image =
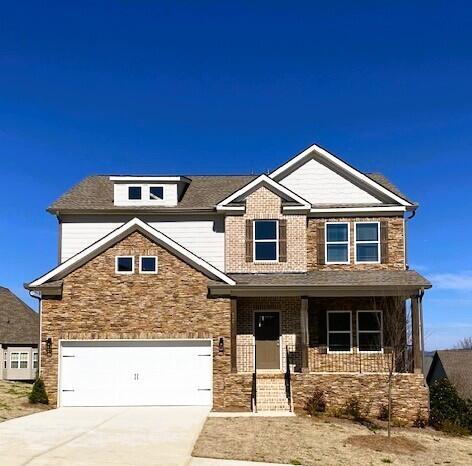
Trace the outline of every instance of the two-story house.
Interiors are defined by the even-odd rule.
[[[422,295],[431,284],[407,265],[407,223],[418,207],[381,175],[361,172],[315,144],[265,176],[91,176],[80,182],[48,208],[59,224],[59,263],[55,268],[25,286],[41,298],[41,343],[40,368],[50,399],[62,406],[144,405],[210,405],[215,410],[288,410],[302,408],[314,389],[324,389],[329,407],[339,407],[355,394],[375,412],[386,399],[386,375],[391,363],[396,375],[393,389],[395,415],[410,421],[429,404],[422,372]]]

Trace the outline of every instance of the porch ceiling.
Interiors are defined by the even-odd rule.
[[[229,287],[221,283],[212,281],[209,286],[212,295],[249,296],[288,296],[292,295],[315,296],[352,296],[397,295],[406,296],[416,293],[420,290],[431,288],[431,283],[415,271],[411,270],[351,271],[323,271],[300,273],[242,274],[231,274],[230,277],[237,282],[235,286]]]

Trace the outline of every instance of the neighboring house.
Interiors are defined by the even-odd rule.
[[[429,386],[438,380],[445,378],[449,380],[455,387],[459,395],[465,399],[472,398],[472,349],[459,349],[455,350],[440,350],[435,352],[427,377],[427,382]]]
[[[391,335],[387,334],[389,312],[381,303],[399,300],[405,321],[404,301],[411,298],[413,323],[412,350],[405,353],[394,390],[398,416],[411,420],[428,404],[421,364],[421,296],[431,283],[407,267],[406,221],[418,207],[380,174],[364,174],[315,144],[269,174],[257,176],[91,176],[80,182],[47,209],[59,220],[59,265],[25,287],[41,296],[41,371],[51,400],[62,406],[134,405],[212,405],[214,410],[285,410],[301,408],[316,386],[326,391],[329,406],[341,406],[349,396],[358,395],[376,411],[386,399],[385,373],[392,354]]]
[[[0,287],[0,343],[1,347],[0,356],[0,379],[9,380],[35,380],[38,369],[38,350],[40,329],[39,328],[39,315],[15,295],[8,288]]]

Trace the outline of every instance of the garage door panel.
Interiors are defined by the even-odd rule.
[[[108,342],[65,342],[62,349],[60,385],[62,406],[120,406],[153,405],[212,405],[212,368],[211,341],[196,341]]]

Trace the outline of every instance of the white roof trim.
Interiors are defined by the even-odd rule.
[[[138,230],[149,235],[153,239],[162,244],[187,261],[192,264],[198,269],[206,272],[213,277],[221,280],[230,285],[235,285],[235,281],[230,278],[218,269],[194,254],[167,236],[152,227],[138,218],[134,218],[75,255],[47,273],[29,284],[31,288],[38,286],[54,278],[66,275],[82,264],[88,261],[90,257],[104,249],[113,243],[128,235],[131,231]]]
[[[187,178],[182,176],[111,176],[108,178],[112,181],[127,182],[143,182],[147,181],[158,182],[184,182],[188,183],[191,181]]]
[[[412,207],[414,205],[373,180],[364,174],[316,144],[313,144],[302,152],[269,174],[270,178],[274,179],[277,178],[283,178],[283,176],[290,168],[299,163],[315,152],[324,157],[332,163],[359,180],[365,184],[368,185],[404,206]]]
[[[350,207],[328,208],[314,208],[310,209],[310,213],[353,213],[376,212],[405,212],[406,210],[405,206],[380,206],[378,207]]]
[[[252,190],[259,185],[266,184],[274,189],[280,193],[304,206],[305,208],[309,209],[312,205],[307,201],[289,189],[272,179],[267,175],[263,174],[253,180],[246,185],[223,200],[216,206],[217,210],[221,210],[221,208],[232,202],[236,199],[244,195],[248,192]]]

